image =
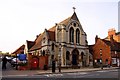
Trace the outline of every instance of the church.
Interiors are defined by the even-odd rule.
[[[89,52],[88,44],[87,39],[87,35],[83,29],[81,24],[74,9],[73,15],[64,20],[59,23],[55,23],[55,26],[54,26],[47,30],[46,28],[44,31],[44,32],[38,35],[37,36],[35,40],[36,41],[26,41],[25,48],[25,53],[27,53],[28,63],[30,68],[32,68],[43,69],[45,66],[50,67],[52,66],[52,60],[55,60],[56,64],[56,67],[58,67],[60,63],[61,67],[86,67],[90,65],[90,59],[92,58]]]

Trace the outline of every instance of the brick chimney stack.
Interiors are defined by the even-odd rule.
[[[95,39],[95,43],[96,43],[98,39],[98,35],[96,35]]]
[[[115,35],[116,31],[114,28],[108,30],[108,35],[109,37],[113,35]]]
[[[114,42],[113,35],[111,35],[110,37],[110,41],[113,45],[115,41]]]

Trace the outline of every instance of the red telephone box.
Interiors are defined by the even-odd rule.
[[[39,64],[39,59],[37,58],[32,58],[32,64],[31,62],[32,66],[31,64],[32,69],[37,69]]]

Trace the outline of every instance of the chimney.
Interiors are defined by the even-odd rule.
[[[96,43],[98,39],[98,35],[96,35],[95,39],[95,43]]]
[[[37,39],[39,35],[36,35],[36,37]]]
[[[59,24],[55,23],[55,27],[56,26]]]
[[[111,35],[110,37],[110,41],[113,45],[114,42],[113,35]]]
[[[115,35],[116,31],[113,27],[112,29],[110,29],[109,28],[108,33],[109,38],[111,35]]]

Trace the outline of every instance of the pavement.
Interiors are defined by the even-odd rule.
[[[25,75],[29,76],[36,75],[48,74],[52,74],[52,70],[17,70],[13,69],[13,66],[12,68],[10,64],[7,64],[7,69],[6,70],[2,70],[2,76],[12,76],[21,75]],[[80,72],[85,72],[88,71],[86,72],[91,71],[97,71],[101,70],[101,68],[94,68],[90,67],[92,68],[87,68],[73,69],[61,69],[61,73],[67,73]],[[102,68],[105,70],[115,69],[119,67],[109,67],[111,68],[104,67],[106,68]],[[59,71],[57,68],[54,74],[58,74],[59,72]]]

